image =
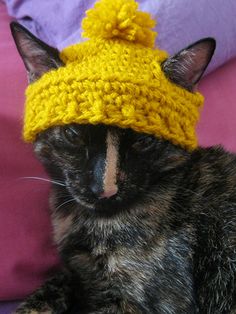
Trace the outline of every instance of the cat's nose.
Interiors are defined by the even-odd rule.
[[[109,198],[114,195],[117,194],[117,190],[111,190],[107,191],[104,191],[104,192],[100,194],[99,198],[102,198],[100,199],[105,198]]]
[[[90,185],[90,188],[93,193],[96,197],[100,199],[109,198],[114,195],[117,194],[117,189],[112,189],[108,190],[110,189],[104,191],[102,187],[98,184],[94,183],[95,184]]]
[[[91,184],[90,183],[90,188],[93,194],[97,197],[103,193],[103,189],[102,189],[101,185],[96,182],[95,182]]]

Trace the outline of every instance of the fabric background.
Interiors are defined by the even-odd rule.
[[[9,30],[9,22],[4,5],[0,2],[0,148],[0,261],[0,300],[4,300],[22,298],[33,290],[45,280],[57,265],[57,256],[51,240],[51,229],[48,211],[48,184],[44,182],[24,179],[21,177],[32,176],[37,176],[41,177],[45,176],[44,172],[40,164],[33,156],[32,151],[32,147],[23,143],[21,136],[22,121],[24,100],[24,90],[27,83],[24,66],[17,52]]]
[[[49,184],[45,182],[25,180],[21,177],[32,176],[47,177],[42,168],[32,153],[32,147],[23,143],[21,136],[24,96],[24,91],[27,84],[24,66],[17,52],[9,31],[9,19],[6,13],[6,8],[0,0],[0,147],[0,273],[0,300],[10,300],[24,298],[38,286],[54,271],[58,264],[58,259],[55,249],[52,244],[51,228],[48,207],[48,198]],[[200,144],[207,145],[222,144],[228,149],[236,152],[236,143],[235,139],[236,129],[235,119],[236,115],[236,58],[205,78],[200,85],[200,90],[204,93],[206,100],[198,129]],[[47,30],[47,36],[55,39],[62,45],[66,45],[65,34],[66,22],[56,22],[54,17],[55,26],[50,36]],[[52,0],[48,1],[41,0],[28,1],[9,1],[13,10],[18,11],[31,3],[39,3],[34,9],[35,13],[39,12],[41,4],[56,2]],[[189,43],[190,39],[194,40],[199,38],[193,39],[191,30],[185,24],[184,35],[180,42],[176,40],[178,45],[175,49],[181,48]],[[222,3],[222,11],[225,5],[230,12],[230,16],[223,22],[230,26],[234,4],[232,1],[222,2],[213,0],[206,3]],[[221,45],[217,52],[228,57],[232,55],[236,48],[234,39],[234,46],[231,50]],[[7,305],[3,304],[3,311],[0,304],[0,314],[6,314],[11,312],[5,309]],[[72,40],[73,34],[68,32],[68,41]],[[208,35],[207,27],[205,24],[204,35]],[[181,21],[176,26],[176,30],[181,27]],[[227,6],[231,3],[232,3],[231,11]],[[59,14],[57,10],[53,10],[55,15]],[[216,29],[219,22],[215,21]],[[184,3],[182,0],[174,3]],[[165,41],[165,47],[170,45]],[[216,10],[216,15],[221,13]],[[193,7],[196,1],[192,1]],[[191,19],[186,17],[184,21]],[[54,24],[50,22],[51,28]],[[196,3],[203,3],[200,0]],[[52,18],[52,11],[49,16]],[[145,1],[141,1],[143,6]],[[155,2],[150,0],[150,4]],[[75,23],[72,18],[71,23]],[[40,13],[39,17],[44,14]]]

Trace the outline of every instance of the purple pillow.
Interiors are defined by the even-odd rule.
[[[0,302],[0,314],[11,314],[15,311],[19,304],[19,301],[15,302]],[[1,3],[1,0],[0,1]]]
[[[139,3],[140,10],[150,12],[157,21],[156,29],[158,33],[157,43],[161,48],[166,50],[171,54],[175,53],[192,43],[204,37],[214,37],[217,41],[217,46],[216,53],[208,71],[212,70],[221,65],[236,55],[236,46],[235,42],[236,36],[236,0],[230,0],[225,1],[219,0],[213,0],[209,1],[203,0],[194,1],[184,0],[137,0]],[[74,0],[66,1],[56,0],[52,1],[44,0],[26,0],[22,1],[14,0],[5,0],[10,15],[14,17],[40,38],[52,45],[61,49],[73,43],[76,43],[81,40],[81,30],[80,25],[87,9],[92,7],[95,1],[93,0]]]

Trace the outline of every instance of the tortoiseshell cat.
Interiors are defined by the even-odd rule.
[[[36,154],[45,167],[53,181],[51,200],[51,212],[54,229],[54,237],[63,262],[63,269],[40,288],[21,305],[16,313],[78,313],[101,314],[136,313],[181,314],[185,313],[216,314],[236,314],[236,156],[226,152],[220,147],[201,148],[188,152],[170,142],[130,130],[100,125],[74,125],[53,127],[39,134],[34,144]],[[207,38],[192,45],[165,61],[161,66],[169,79],[191,91],[195,89],[196,84],[202,75],[212,56],[215,48],[215,40]],[[45,72],[63,65],[59,58],[57,50],[44,44],[15,22],[12,26],[13,35],[28,72],[30,82],[36,80]]]

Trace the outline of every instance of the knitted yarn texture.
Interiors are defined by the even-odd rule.
[[[103,124],[117,126],[123,128],[130,128],[136,131],[154,135],[154,136],[168,140],[177,145],[189,150],[196,148],[197,142],[195,127],[199,117],[199,109],[203,102],[203,96],[198,93],[191,93],[169,81],[162,70],[161,64],[168,56],[166,52],[153,47],[156,34],[151,29],[155,24],[148,14],[137,10],[138,4],[133,0],[100,0],[95,7],[87,12],[87,16],[82,23],[84,34],[89,40],[66,48],[59,54],[65,66],[44,74],[40,79],[29,85],[26,91],[26,100],[24,130],[24,139],[32,143],[36,138],[37,134],[53,126],[73,123],[84,124]]]

